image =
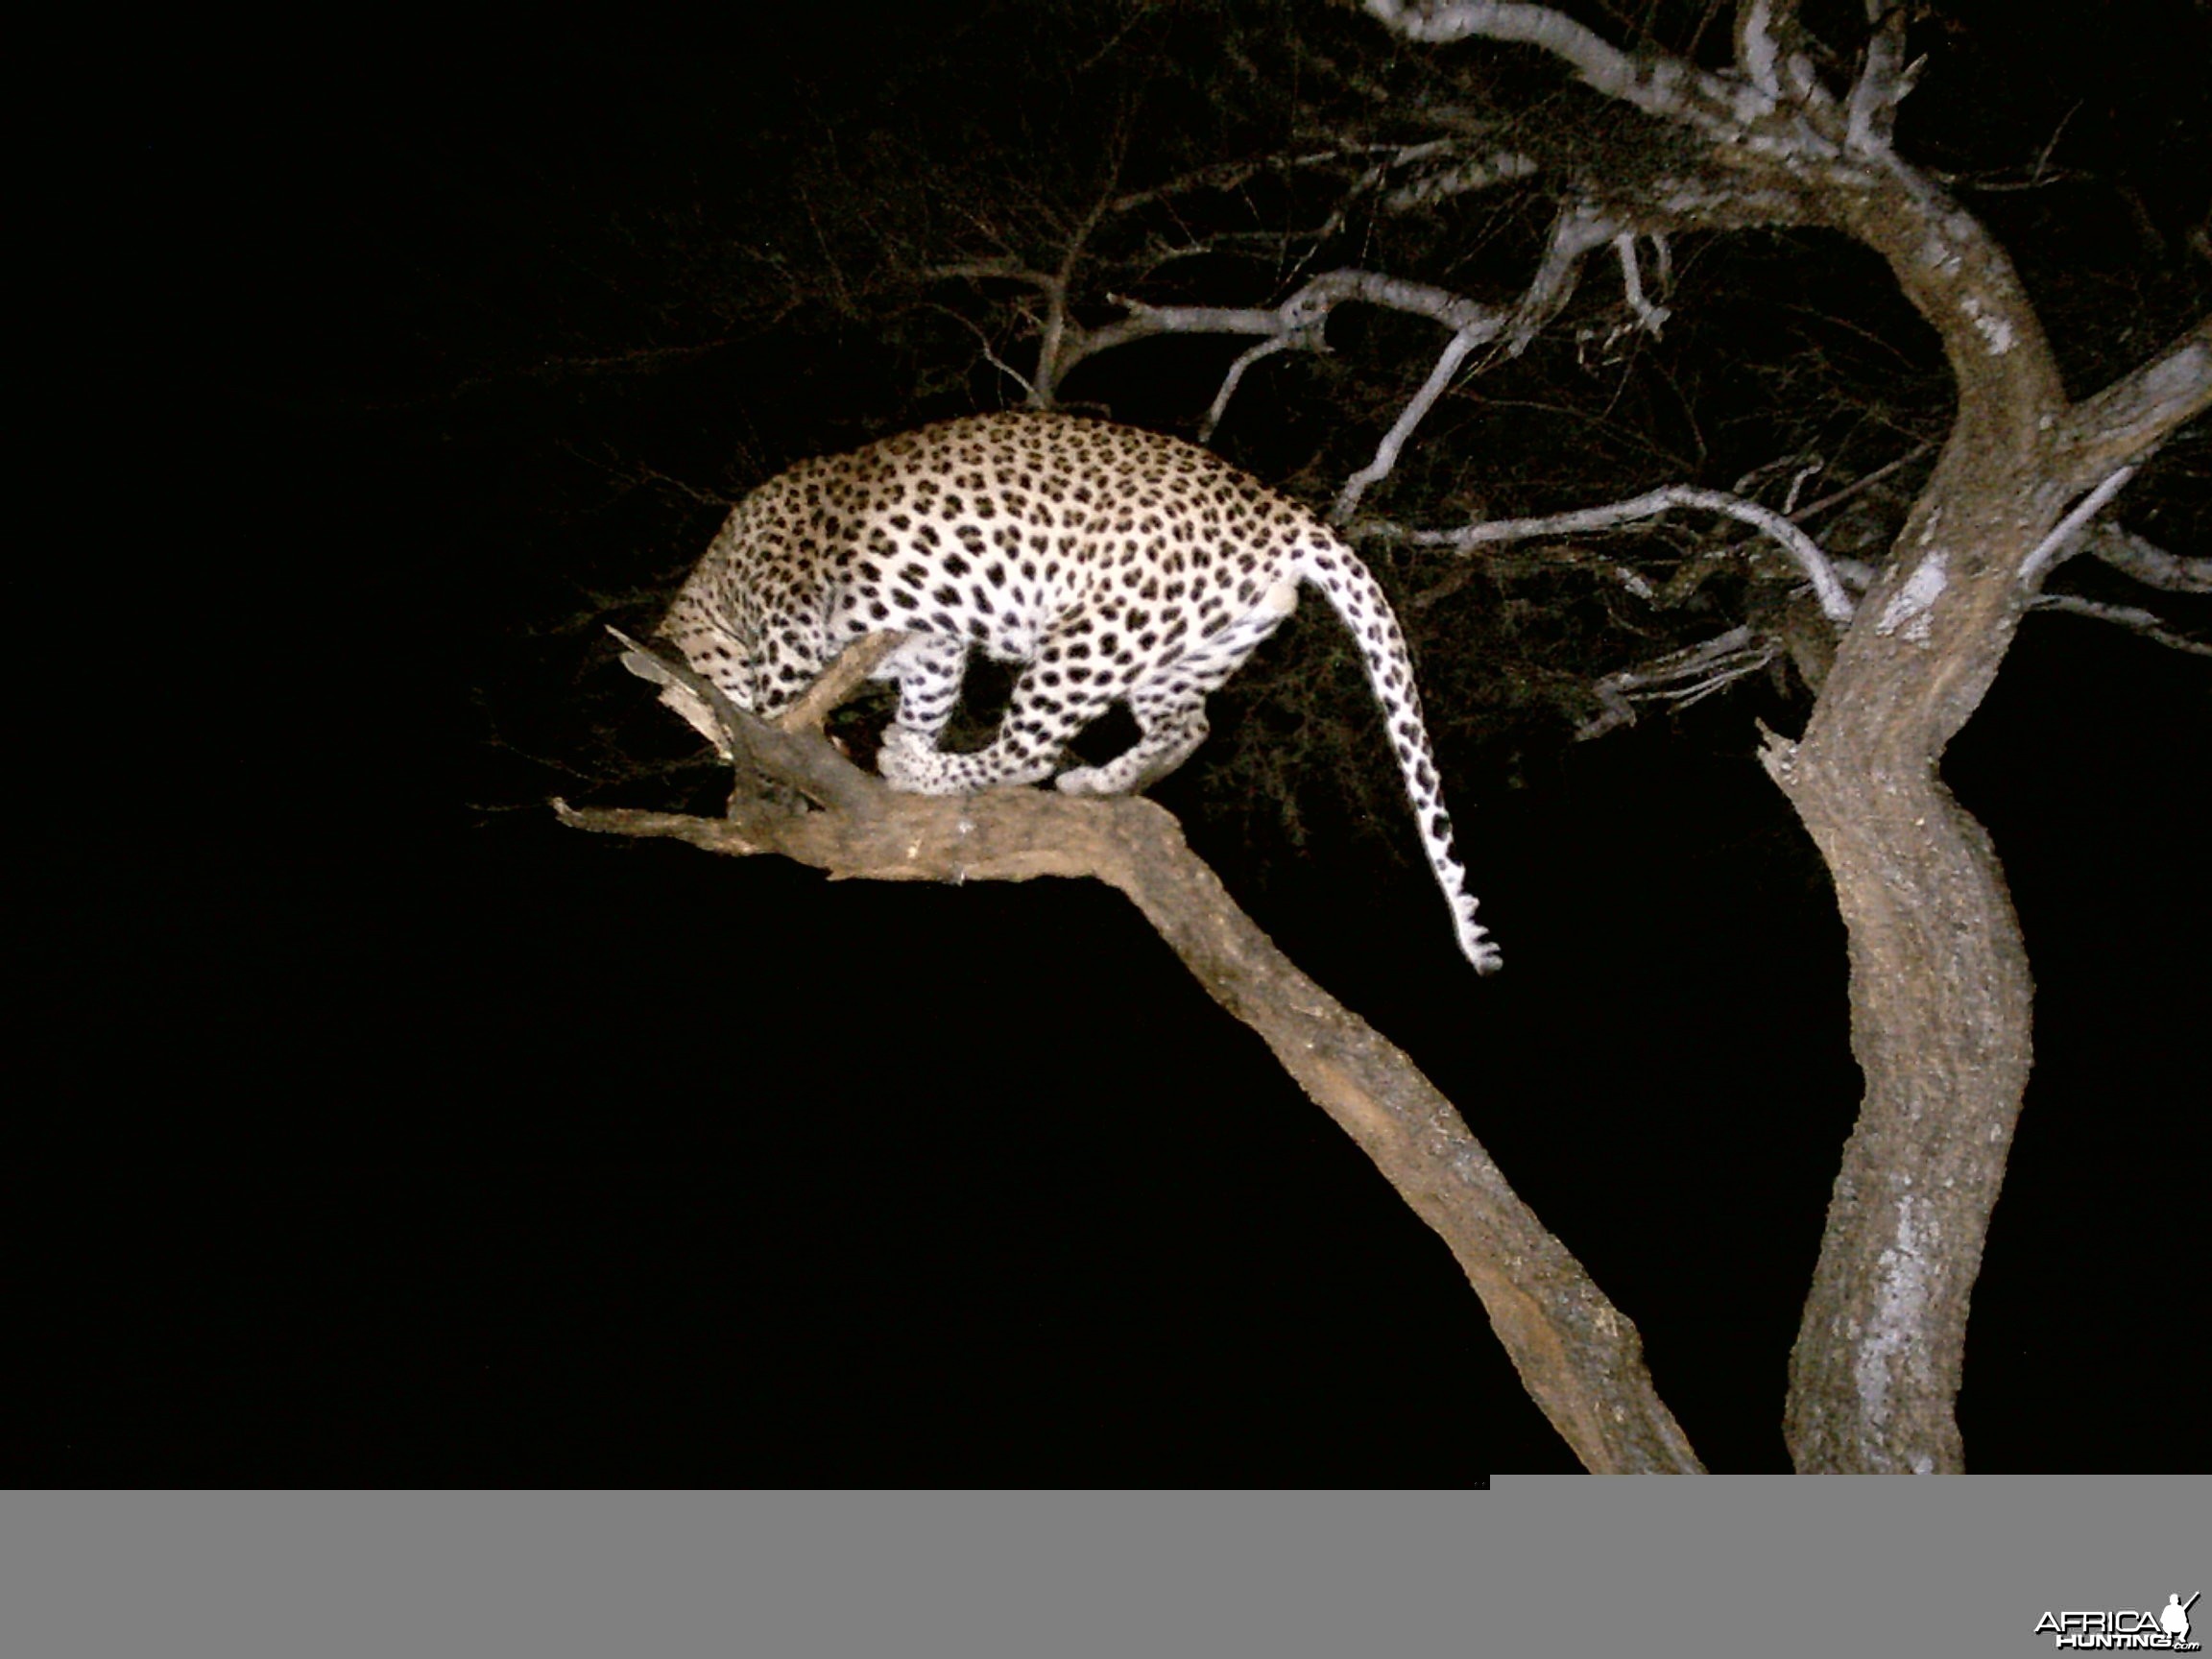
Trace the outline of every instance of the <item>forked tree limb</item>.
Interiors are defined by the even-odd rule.
[[[1291,1077],[1362,1148],[1408,1205],[1442,1238],[1469,1278],[1529,1394],[1591,1472],[1702,1472],[1697,1457],[1650,1382],[1636,1329],[1515,1193],[1452,1105],[1405,1054],[1302,973],[1234,902],[1211,868],[1189,849],[1172,815],[1143,798],[1076,798],[1019,787],[953,798],[897,793],[815,736],[782,732],[725,707],[717,711],[746,728],[737,746],[766,781],[740,784],[729,819],[552,804],[564,824],[602,833],[676,838],[731,856],[776,853],[840,878],[959,882],[1055,876],[1102,880],[1128,896],[1214,998],[1261,1036]]]

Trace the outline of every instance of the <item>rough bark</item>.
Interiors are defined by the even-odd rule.
[[[1991,837],[1942,785],[1939,757],[1991,685],[2033,590],[2022,574],[2085,479],[2067,447],[2079,442],[2049,349],[2002,253],[1962,214],[1946,219],[1940,232],[1957,264],[1925,257],[1930,218],[1870,191],[1853,228],[1887,256],[1906,292],[1944,335],[1960,391],[1959,416],[1936,472],[1909,518],[1891,565],[1844,637],[1801,741],[1770,739],[1764,758],[1815,839],[1833,877],[1849,937],[1853,1045],[1866,1091],[1834,1187],[1819,1261],[1791,1358],[1786,1434],[1799,1471],[1959,1472],[1966,1465],[1953,1407],[1961,1381],[1968,1305],[2024,1094],[2032,1058],[2032,983],[2025,945]],[[2142,450],[2092,442],[2108,461]],[[2203,350],[2185,342],[2177,360]]]
[[[717,710],[758,777],[742,769],[728,819],[554,805],[564,823],[598,832],[669,837],[730,855],[780,854],[844,878],[950,881],[1023,880],[1042,876],[1099,878],[1128,896],[1216,1002],[1258,1033],[1302,1090],[1351,1136],[1410,1207],[1443,1238],[1474,1286],[1530,1395],[1591,1472],[1702,1472],[1692,1448],[1650,1382],[1635,1325],[1609,1303],[1569,1251],[1515,1194],[1455,1110],[1403,1052],[1299,971],[1231,899],[1214,872],[1189,850],[1171,814],[1144,799],[1080,799],[1019,788],[949,799],[900,794],[851,764],[818,736],[765,726],[720,704]],[[647,666],[648,678],[683,675],[672,663]]]

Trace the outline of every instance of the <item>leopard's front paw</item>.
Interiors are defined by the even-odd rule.
[[[1053,780],[1056,788],[1062,792],[1073,795],[1103,795],[1120,792],[1102,767],[1082,766],[1061,772]]]
[[[908,792],[929,793],[942,769],[940,755],[928,738],[913,730],[894,723],[884,731],[877,760],[878,771],[894,788]]]

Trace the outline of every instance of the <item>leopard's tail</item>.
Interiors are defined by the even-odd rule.
[[[1459,946],[1479,974],[1490,974],[1502,967],[1502,953],[1477,919],[1478,901],[1466,891],[1463,869],[1455,854],[1453,828],[1443,802],[1431,747],[1402,629],[1381,587],[1357,554],[1333,536],[1317,532],[1299,561],[1299,575],[1325,594],[1357,641],[1372,687],[1380,705],[1432,871],[1450,907]]]

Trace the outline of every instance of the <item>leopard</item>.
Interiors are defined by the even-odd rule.
[[[948,796],[1051,781],[1069,795],[1141,792],[1181,766],[1210,734],[1205,703],[1294,612],[1303,586],[1323,594],[1356,642],[1461,951],[1480,974],[1503,965],[1466,887],[1403,631],[1377,578],[1323,517],[1201,446],[1141,427],[1058,412],[1007,411],[949,420],[791,466],[736,503],[667,609],[657,634],[739,709],[769,719],[793,704],[849,643],[876,632],[904,636],[873,675],[897,686],[897,710],[881,737],[876,768],[895,790]],[[981,749],[941,749],[974,652],[1019,668],[995,735]],[[1069,764],[1068,742],[1118,702],[1139,733],[1122,753],[1098,764]],[[727,755],[727,741],[704,697],[670,684],[661,699]]]

